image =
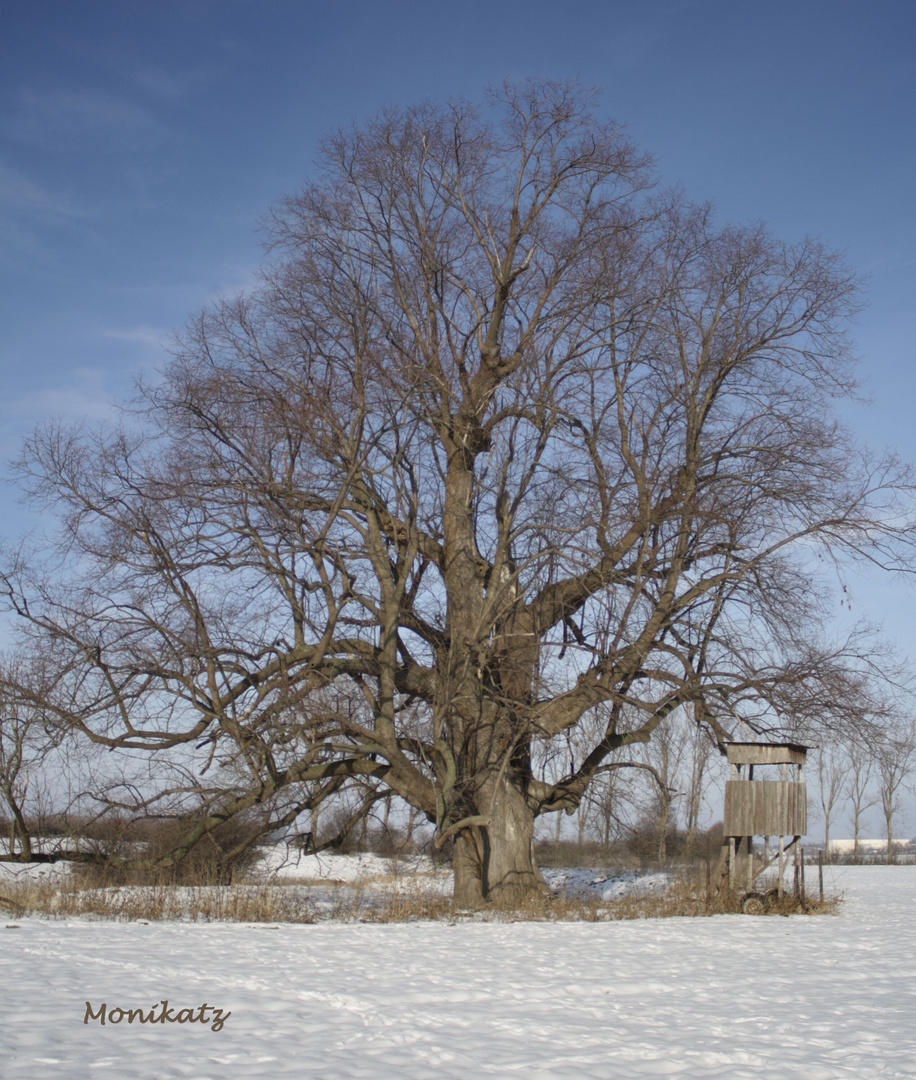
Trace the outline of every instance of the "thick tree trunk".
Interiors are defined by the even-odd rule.
[[[487,900],[504,903],[514,903],[547,891],[547,886],[534,861],[534,815],[520,786],[506,775],[497,779],[490,795],[492,810],[491,823],[482,831],[484,842],[484,870],[485,892]]]
[[[481,793],[481,801],[490,820],[489,825],[465,829],[456,837],[453,856],[454,886],[453,899],[456,906],[463,908],[477,908],[488,902],[515,904],[531,896],[546,893],[547,886],[534,861],[534,815],[520,786],[503,775],[495,778]]]

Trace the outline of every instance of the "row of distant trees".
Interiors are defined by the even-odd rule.
[[[650,741],[628,747],[611,758],[575,810],[567,816],[559,814],[540,835],[558,847],[572,839],[580,846],[590,841],[606,853],[616,850],[630,851],[644,859],[664,863],[669,857],[696,854],[706,845],[705,827],[713,816],[720,814],[721,784],[725,763],[709,733],[697,726],[689,710],[682,710]],[[565,745],[554,747],[555,759],[547,763],[548,769],[561,772],[575,763],[577,748],[573,737]]]
[[[652,741],[635,745],[611,759],[572,813],[556,813],[539,833],[539,841],[568,854],[571,847],[634,855],[644,860],[665,862],[669,857],[694,854],[705,848],[707,823],[719,808],[724,762],[711,738],[683,711]],[[35,714],[0,716],[0,819],[7,853],[37,858],[43,854],[39,839],[50,840],[52,849],[66,840],[70,849],[118,851],[176,831],[174,825],[151,830],[149,822],[124,800],[128,790],[139,792],[143,777],[110,772],[106,753],[72,754],[73,747]],[[394,795],[381,793],[369,782],[317,803],[286,835],[306,849],[422,850],[431,847],[432,832],[426,819]],[[574,769],[583,748],[571,737],[553,746],[540,765],[548,777]],[[121,813],[110,813],[121,789]],[[252,835],[260,833],[253,820]]]
[[[580,845],[597,841],[605,851],[624,848],[661,863],[671,856],[703,855],[708,835],[717,840],[717,826],[709,826],[720,817],[727,766],[715,743],[683,712],[658,737],[611,762],[608,771],[598,779],[577,808],[571,830],[558,814],[551,835],[555,844],[572,838]],[[823,821],[825,849],[829,852],[831,838],[839,822],[849,827],[854,845],[852,857],[857,862],[861,855],[859,844],[864,835],[873,835],[874,815],[880,815],[880,834],[887,842],[887,861],[894,857],[894,844],[902,840],[909,800],[916,796],[916,722],[908,715],[889,716],[886,727],[866,738],[862,732],[824,733],[809,753],[806,773],[810,819]],[[570,743],[567,754],[574,758],[576,749]],[[567,767],[562,759],[556,767]],[[642,771],[633,776],[632,767]]]
[[[557,813],[539,832],[539,843],[559,857],[573,857],[573,849],[606,855],[630,855],[651,862],[702,855],[715,840],[717,825],[710,826],[720,812],[726,764],[713,741],[684,710],[653,740],[630,748],[609,761],[572,814]],[[102,781],[104,756],[98,754],[94,769],[88,758],[68,761],[67,748],[35,715],[0,717],[0,820],[8,853],[35,857],[41,854],[35,838],[61,836],[83,843],[86,851],[102,840],[111,851],[152,835],[148,823],[122,813],[117,826],[103,821],[112,804],[105,798],[86,798],[86,789],[110,790],[123,784],[123,776]],[[807,778],[811,809],[823,823],[826,850],[838,823],[848,824],[854,840],[853,858],[858,861],[867,815],[880,812],[889,860],[906,820],[906,798],[914,794],[916,771],[916,724],[899,719],[877,741],[830,739],[810,754]],[[432,833],[424,818],[390,792],[382,798],[370,783],[317,805],[292,834],[305,849],[350,848],[416,851],[431,847]],[[574,769],[578,747],[571,737],[554,747],[542,766],[548,776]],[[233,831],[232,841],[261,834],[254,820],[251,828]],[[178,825],[159,831],[173,836]]]
[[[812,785],[815,807],[824,825],[824,847],[829,853],[831,835],[840,820],[851,827],[854,843],[853,858],[858,862],[866,815],[874,810],[881,814],[888,861],[892,860],[894,843],[901,838],[900,831],[906,820],[906,800],[916,794],[916,722],[909,718],[899,718],[887,728],[882,738],[874,742],[839,738],[825,743],[817,755]]]

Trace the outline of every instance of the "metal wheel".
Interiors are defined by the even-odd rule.
[[[749,915],[763,915],[766,910],[766,900],[765,896],[759,893],[748,893],[743,899],[741,907],[742,912]]]

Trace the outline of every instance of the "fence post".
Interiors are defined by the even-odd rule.
[[[711,856],[710,839],[707,833],[706,842],[706,912],[708,915],[711,905],[712,896],[711,887]]]

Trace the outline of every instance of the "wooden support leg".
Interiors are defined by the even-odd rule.
[[[800,852],[799,836],[795,836],[793,841],[795,849],[794,862],[794,892],[797,900],[800,898],[801,892]]]

